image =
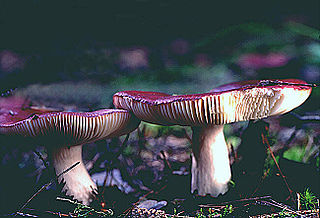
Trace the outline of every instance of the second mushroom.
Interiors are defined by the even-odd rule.
[[[252,81],[240,82],[224,85],[204,94],[182,95],[172,95],[156,92],[134,91],[124,91],[116,93],[113,97],[113,102],[116,108],[120,108],[130,110],[139,118],[144,121],[156,124],[165,125],[176,125],[191,126],[193,131],[192,142],[192,170],[191,193],[197,190],[199,195],[206,195],[217,196],[225,193],[228,189],[228,183],[231,178],[231,173],[228,148],[224,138],[223,127],[224,124],[242,121],[260,119],[270,116],[280,115],[290,111],[302,104],[307,99],[311,92],[311,87],[306,82],[295,79],[288,79],[284,80],[274,80]]]
[[[50,158],[57,175],[58,175],[79,161],[79,164],[69,171],[58,178],[59,182],[64,184],[62,191],[66,192],[66,194],[87,205],[92,201],[97,193],[97,187],[88,173],[82,160],[82,145],[87,143],[106,138],[115,137],[126,134],[134,130],[139,125],[140,121],[130,114],[128,111],[120,109],[106,109],[90,112],[59,112],[30,108],[12,107],[13,104],[1,103],[9,100],[5,98],[0,100],[0,134],[15,136],[25,137],[33,139],[35,143],[44,145],[48,149]]]

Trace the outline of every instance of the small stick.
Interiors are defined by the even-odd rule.
[[[48,169],[48,164],[47,163],[42,156],[37,150],[33,150],[34,152],[39,158],[43,163],[46,169]]]
[[[247,198],[241,199],[230,201],[220,203],[220,205],[224,205],[231,204],[237,202],[251,201],[255,201],[264,199],[268,199],[272,197],[270,196],[260,196],[262,197]],[[199,205],[199,207],[209,207],[216,206],[218,205],[208,204],[206,205]]]
[[[129,211],[131,209],[135,206],[145,198],[149,195],[155,193],[153,194],[158,194],[160,192],[165,188],[168,186],[166,185],[165,185],[162,187],[157,191],[150,190],[150,191],[140,198],[137,202],[133,203],[134,204],[122,213],[126,213],[126,216]]]
[[[271,147],[266,136],[262,133],[261,134],[262,140],[264,144],[267,144],[269,152],[270,152],[271,156],[274,161],[281,176],[288,190],[293,203],[295,203],[293,195],[293,191],[290,188],[287,182],[286,178],[282,172],[278,163],[271,149]]]
[[[159,152],[161,153],[163,157],[162,160],[164,160],[166,166],[171,170],[172,170],[171,164],[169,162],[164,151],[162,150]]]
[[[300,199],[300,194],[299,193],[295,193],[297,194],[297,210],[300,210],[301,206]]]
[[[54,182],[56,178],[52,179],[51,178],[50,182],[42,186],[35,194],[31,196],[19,210],[16,214],[15,216],[20,213],[21,213],[22,210],[26,207],[28,203],[32,200],[41,192],[49,186]],[[76,163],[72,165],[72,166],[65,170],[56,177],[58,178],[62,175],[68,172],[79,164],[81,163],[79,162]]]
[[[84,206],[86,208],[91,208],[88,206],[84,205],[80,203],[67,198],[56,197],[56,200],[65,201],[70,203],[73,204]]]
[[[57,174],[57,178],[58,178],[64,174],[68,172],[79,164],[81,163],[79,162],[77,162],[62,172],[58,175]],[[52,179],[53,181],[55,180],[53,179]]]
[[[15,217],[18,213],[18,215],[30,217],[37,217],[39,216],[35,215],[19,212],[16,212]]]
[[[281,209],[286,210],[292,213],[298,214],[298,213],[289,207],[289,206],[281,204],[282,203],[279,203],[276,201],[272,199],[269,200],[272,202],[264,201],[260,201],[263,203],[271,205],[277,207]]]
[[[61,216],[66,217],[71,217],[69,215],[61,213],[61,212],[45,211],[50,214],[57,215],[60,217],[63,217]]]
[[[155,192],[152,190],[151,190],[143,196],[136,202],[130,207],[123,212],[127,215],[128,214],[130,209],[131,209],[136,205],[143,199],[149,195]]]
[[[164,185],[164,186],[154,193],[157,194],[158,194],[168,186],[166,185]]]
[[[125,139],[121,145],[122,148],[127,145],[128,140],[130,135],[130,133],[128,133],[125,138]]]

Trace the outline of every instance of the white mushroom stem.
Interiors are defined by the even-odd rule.
[[[51,150],[51,157],[54,169],[55,169],[56,175],[58,175],[79,161],[81,163],[77,165],[69,171],[65,173],[58,178],[59,183],[63,182],[64,186],[62,191],[65,191],[68,196],[72,196],[75,199],[82,202],[83,204],[88,205],[94,198],[97,193],[97,186],[92,180],[82,160],[82,145],[77,145],[79,146],[63,147]]]
[[[223,125],[213,125],[215,126],[199,127],[193,127],[192,148],[193,152],[192,161],[192,173],[191,190],[192,194],[196,189],[199,195],[203,196],[209,194],[214,197],[218,196],[220,194],[224,194],[228,189],[228,183],[231,178],[231,172],[229,160],[229,154],[227,146],[225,140],[223,130]]]

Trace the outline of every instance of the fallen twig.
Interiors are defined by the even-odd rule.
[[[293,196],[293,192],[289,186],[287,182],[286,178],[282,172],[278,163],[271,149],[271,147],[267,138],[262,132],[261,135],[263,143],[267,145],[268,149],[273,160],[276,165],[277,168],[287,188],[289,192],[291,200],[295,205],[295,201]]]
[[[266,205],[271,206],[282,209],[284,211],[290,211],[288,212],[293,213],[297,215],[301,215],[300,214],[289,207],[290,206],[284,205],[282,204],[277,202],[272,199],[269,200],[272,202],[266,201],[257,201],[256,203],[263,205]]]
[[[37,150],[33,150],[34,152],[39,158],[43,163],[46,169],[48,169],[49,168],[47,163],[42,156]]]
[[[15,216],[18,215],[26,217],[37,217],[39,216],[35,215],[19,212],[16,212]]]
[[[262,197],[247,198],[241,199],[230,201],[220,203],[220,205],[206,204],[208,205],[197,205],[200,207],[208,208],[216,206],[226,205],[231,204],[251,201],[256,201],[266,199],[271,199],[271,196],[260,196]]]
[[[74,213],[78,216],[76,217],[82,216],[86,217],[87,215],[91,213],[95,213],[97,215],[104,216],[102,217],[109,216],[113,216],[113,211],[110,209],[103,211],[98,211],[91,207],[70,199],[58,197],[57,196],[56,200],[65,201],[77,206],[74,211]]]
[[[146,197],[151,194],[155,192],[152,190],[150,190],[150,191],[140,198],[137,202],[133,203],[134,204],[123,212],[126,216],[129,212],[131,210],[139,203]]]
[[[19,213],[21,213],[23,209],[27,206],[28,203],[32,200],[41,192],[48,187],[54,182],[56,178],[52,178],[54,179],[51,179],[49,183],[47,183],[40,188],[35,194],[31,196],[32,197],[28,199],[18,211],[17,213],[16,211],[16,216]],[[76,163],[72,165],[72,166],[65,170],[56,177],[58,178],[64,174],[68,172],[79,164],[81,163],[79,162]]]

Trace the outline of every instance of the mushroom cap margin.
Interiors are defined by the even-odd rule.
[[[206,125],[221,125],[234,122],[265,118],[269,116],[279,115],[288,112],[301,105],[309,96],[312,89],[305,81],[294,79],[286,79],[284,80],[272,80],[248,81],[232,83],[221,86],[207,93],[187,95],[170,95],[165,93],[138,91],[124,91],[116,93],[113,97],[113,102],[116,108],[120,108],[132,111],[139,119],[156,124],[167,125],[201,126]]]
[[[137,128],[140,122],[136,117],[126,110],[120,109],[106,109],[90,112],[51,112],[29,109],[20,111],[24,114],[19,116],[19,112],[17,109],[13,115],[9,112],[0,114],[1,119],[0,126],[0,134],[21,136],[26,137],[36,138],[57,144],[69,146],[92,142],[101,139],[114,137],[126,134]]]

